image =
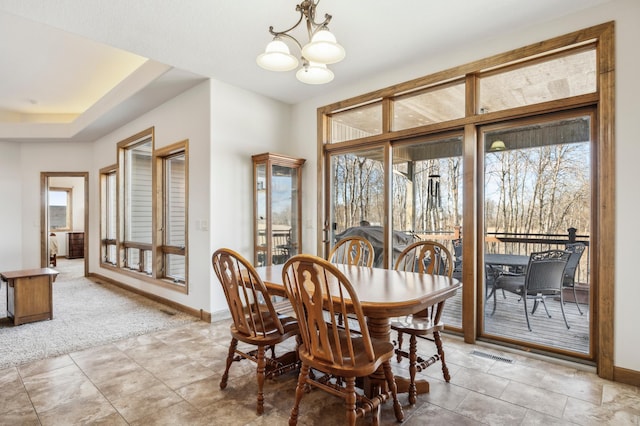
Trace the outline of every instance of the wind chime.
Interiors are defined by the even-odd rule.
[[[430,174],[428,177],[427,195],[428,193],[427,206],[427,210],[437,209],[441,208],[440,183],[440,174]]]
[[[429,230],[433,231],[439,228],[440,221],[439,219],[441,208],[440,181],[440,174],[429,174],[428,177],[426,192],[426,209],[423,216],[423,228],[426,232]]]

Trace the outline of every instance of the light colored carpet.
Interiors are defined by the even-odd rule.
[[[0,320],[0,369],[32,361],[64,354],[146,333],[180,326],[199,319],[101,281],[88,279],[82,276],[83,260],[64,260],[60,259],[56,268],[60,273],[53,285],[53,320],[46,320],[15,326],[6,318]],[[0,318],[6,317],[6,283],[2,283],[0,294]]]

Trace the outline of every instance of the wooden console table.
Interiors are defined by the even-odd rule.
[[[53,318],[52,295],[52,284],[59,272],[51,268],[40,268],[38,269],[20,270],[0,273],[0,278],[7,283],[7,311],[8,317],[13,319],[14,326],[20,324]]]

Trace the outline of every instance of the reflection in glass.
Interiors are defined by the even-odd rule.
[[[479,101],[480,109],[477,113],[498,111],[591,93],[595,93],[597,89],[596,78],[596,51],[594,46],[586,50],[582,50],[559,56],[540,62],[533,62],[527,65],[505,71],[496,71],[481,76],[479,80]]]
[[[331,138],[330,143],[334,143],[361,138],[382,133],[382,104],[379,102],[373,104],[363,105],[346,111],[335,113],[330,117],[331,127]]]
[[[415,93],[399,96],[393,100],[393,118],[392,131],[402,130],[464,117],[465,111],[465,86],[464,81],[454,83],[432,88]]]

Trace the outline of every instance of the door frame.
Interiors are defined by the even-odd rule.
[[[84,230],[85,236],[84,253],[84,276],[88,276],[89,234],[89,194],[88,190],[89,178],[89,172],[40,172],[41,201],[40,226],[41,236],[41,267],[49,267],[48,244],[49,227],[48,224],[48,200],[49,178],[54,177],[80,177],[84,179],[84,191],[83,195],[84,209]]]

